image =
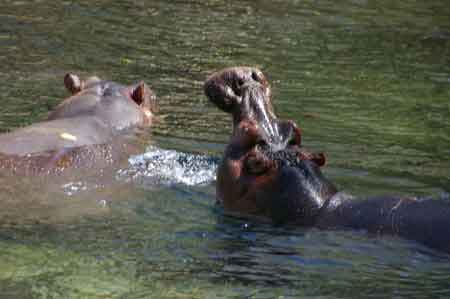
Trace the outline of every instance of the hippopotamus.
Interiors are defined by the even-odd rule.
[[[46,167],[49,161],[55,161],[69,153],[79,152],[81,148],[97,146],[107,144],[116,136],[130,128],[148,126],[152,124],[157,106],[155,94],[145,83],[141,82],[127,86],[93,77],[82,80],[75,74],[67,74],[64,78],[64,85],[72,95],[60,103],[48,116],[47,120],[0,135],[0,166],[1,166],[32,157],[50,156],[50,160],[44,158]]]
[[[430,247],[450,253],[450,201],[434,199],[420,199],[412,197],[378,197],[359,199],[337,189],[335,185],[322,174],[321,167],[326,163],[324,154],[310,152],[304,149],[301,143],[301,131],[293,121],[284,121],[277,118],[272,107],[271,89],[265,75],[255,67],[232,67],[217,72],[211,75],[204,84],[204,90],[208,99],[223,111],[231,114],[233,125],[231,137],[217,172],[216,198],[227,213],[236,213],[254,218],[268,220],[277,225],[287,223],[304,227],[315,227],[321,229],[356,229],[378,234],[390,234],[417,241]]]

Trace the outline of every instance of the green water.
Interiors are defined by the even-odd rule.
[[[201,88],[205,77],[215,70],[234,65],[259,66],[272,82],[277,115],[295,120],[303,130],[305,147],[327,153],[328,163],[325,172],[340,188],[359,196],[386,194],[447,197],[450,190],[450,8],[448,1],[370,1],[366,0],[318,1],[192,1],[3,1],[0,5],[0,131],[4,132],[44,119],[49,110],[67,95],[62,83],[63,74],[95,75],[125,83],[144,80],[155,90],[160,100],[162,120],[142,136],[141,142],[179,151],[220,156],[230,132],[230,118],[207,102]],[[113,174],[77,173],[59,177],[29,178],[0,173],[0,298],[332,298],[448,298],[450,294],[450,259],[413,242],[386,237],[376,239],[361,232],[335,232],[262,226],[223,216],[222,211],[214,206],[214,185],[160,184],[143,180],[124,181]],[[87,188],[70,197],[61,185],[79,181]]]

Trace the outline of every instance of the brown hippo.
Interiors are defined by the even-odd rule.
[[[243,67],[235,67],[222,70],[210,76],[203,87],[210,101],[226,112],[231,113],[233,120],[233,130],[230,141],[225,150],[223,159],[217,173],[217,199],[227,212],[244,214],[269,219],[275,223],[291,223],[303,226],[323,228],[344,228],[361,229],[380,234],[391,234],[418,241],[431,247],[450,252],[450,201],[394,197],[380,197],[357,200],[339,190],[320,172],[320,166],[324,165],[325,159],[322,154],[311,154],[301,148],[300,132],[293,121],[282,121],[276,118],[272,107],[270,87],[264,75],[257,68]]]
[[[74,74],[67,74],[64,79],[65,86],[73,95],[60,103],[49,115],[47,120],[0,135],[0,167],[6,167],[10,164],[27,159],[32,159],[38,168],[42,164],[46,167],[59,161],[69,153],[73,159],[73,154],[87,147],[93,149],[110,143],[115,136],[127,129],[139,126],[146,126],[151,124],[157,107],[155,95],[149,87],[143,82],[128,86],[109,81],[103,81],[96,77],[91,77],[84,81]]]

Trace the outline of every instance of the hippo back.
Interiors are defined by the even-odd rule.
[[[7,134],[0,135],[0,153],[8,155],[14,155],[21,156],[55,150],[59,149],[106,143],[113,135],[108,124],[97,118],[96,117],[78,117],[62,119],[39,123],[19,129]]]

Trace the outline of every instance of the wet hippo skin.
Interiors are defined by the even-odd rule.
[[[320,169],[325,163],[324,155],[306,151],[301,145],[301,132],[293,121],[283,121],[278,119],[273,112],[270,87],[267,80],[259,69],[248,67],[234,67],[225,69],[211,75],[204,84],[205,93],[209,100],[222,110],[232,115],[233,123],[233,131],[217,173],[217,199],[227,212],[249,215],[272,220],[275,224],[291,223],[303,226],[327,229],[343,228],[360,229],[379,234],[391,234],[418,241],[428,246],[450,253],[450,201],[440,200],[392,197],[379,197],[364,199],[356,199],[346,193],[340,192],[330,181],[325,178]]]
[[[12,157],[17,160],[21,157],[39,156],[49,152],[68,152],[88,146],[93,147],[109,143],[114,137],[131,128],[151,125],[154,117],[154,113],[157,108],[155,95],[149,87],[143,82],[128,86],[109,81],[103,81],[96,77],[91,77],[86,80],[82,80],[74,74],[67,74],[64,79],[64,84],[72,95],[59,104],[49,115],[47,120],[0,135],[0,166],[10,160],[4,157]]]

